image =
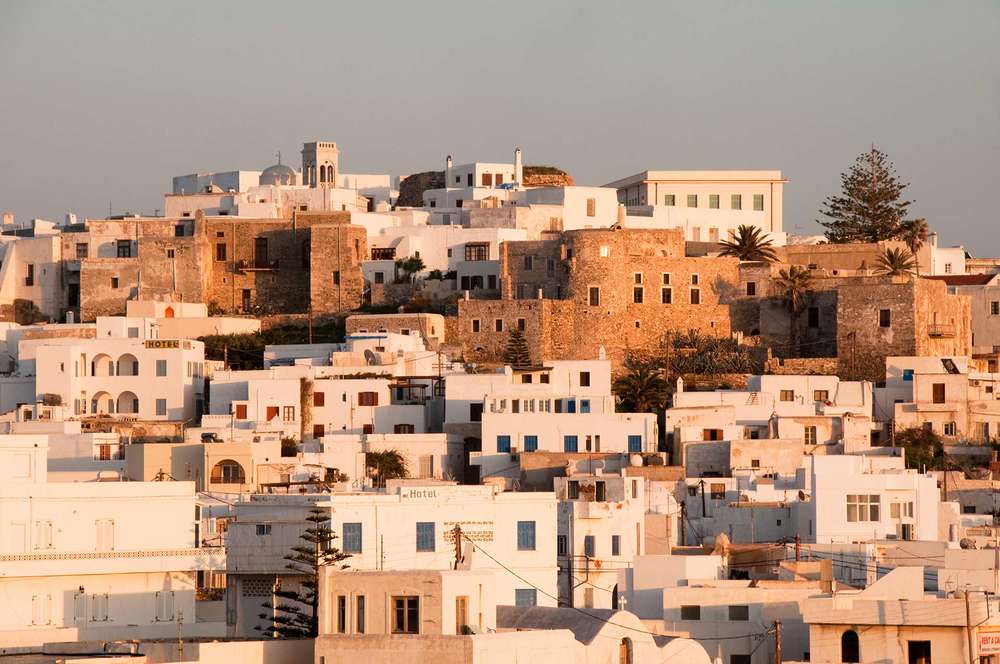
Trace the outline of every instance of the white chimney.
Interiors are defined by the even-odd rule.
[[[617,223],[619,226],[623,226],[625,221],[626,213],[626,208],[624,204],[619,203],[617,210]]]
[[[452,186],[452,176],[453,160],[451,155],[449,154],[446,159],[445,179],[445,183],[444,188],[446,189]]]
[[[520,148],[516,146],[514,154],[514,180],[517,186],[523,186],[523,168],[522,153]]]

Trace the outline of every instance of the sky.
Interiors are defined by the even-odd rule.
[[[1000,256],[996,188],[1000,167],[1000,1],[715,2],[711,0],[608,2],[561,1],[365,2],[65,2],[2,0],[0,4],[0,207],[18,218],[104,217],[108,210],[150,213],[161,208],[173,176],[200,171],[266,168],[281,150],[284,162],[299,167],[303,141],[336,140],[343,172],[404,174],[442,168],[447,153],[458,162],[511,160],[514,145],[522,146],[527,164],[559,165],[581,184],[598,185],[648,169],[780,169],[786,178],[783,224],[788,232],[813,233],[823,199],[839,189],[840,175],[872,142],[889,154],[913,201],[912,216],[924,217],[946,245],[964,244],[974,256]]]

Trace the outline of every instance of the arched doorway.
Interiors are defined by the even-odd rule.
[[[841,641],[841,661],[845,663],[860,663],[860,651],[858,634],[853,630],[847,630],[842,634]]]
[[[214,484],[245,484],[245,474],[241,465],[237,462],[231,459],[225,459],[215,464],[211,471],[210,482]]]
[[[97,355],[92,359],[90,367],[90,375],[100,377],[111,376],[115,376],[115,361],[109,355],[101,353]]]
[[[119,414],[138,414],[139,410],[139,401],[137,396],[131,391],[125,391],[120,394],[117,400],[117,407],[116,409]]]
[[[137,358],[133,354],[127,353],[119,357],[117,364],[117,375],[122,376],[139,376],[139,363]]]
[[[626,637],[621,639],[620,648],[619,664],[632,664],[633,660],[633,647],[631,639]]]
[[[91,402],[91,414],[102,415],[110,415],[115,413],[115,399],[107,392],[102,391],[93,395]]]
[[[175,314],[174,310],[172,307],[168,306],[165,310],[164,315],[165,318],[174,318]]]

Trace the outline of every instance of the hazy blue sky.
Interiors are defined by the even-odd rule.
[[[839,185],[839,174],[873,141],[890,154],[916,202],[912,209],[943,234],[942,243],[964,243],[975,255],[1000,254],[997,183],[1000,168],[1000,2],[695,2],[416,2],[56,2],[3,0],[0,11],[0,207],[25,218],[106,214],[110,198],[116,212],[160,209],[172,176],[197,171],[267,167],[279,149],[297,167],[301,142],[316,138],[338,141],[344,171],[407,173],[441,167],[448,152],[460,161],[509,159],[515,143],[524,149],[527,163],[558,164],[583,184],[599,184],[646,169],[781,169],[787,177],[784,224],[789,231],[813,232],[818,205]]]

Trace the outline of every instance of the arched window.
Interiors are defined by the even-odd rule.
[[[619,660],[620,664],[632,664],[633,660],[633,648],[631,639],[626,637],[621,640],[620,647],[620,655]]]
[[[320,182],[322,183],[326,181],[326,166],[321,164],[320,169]]]
[[[132,391],[125,391],[118,396],[117,403],[117,412],[120,414],[138,414],[139,410],[139,399]]]
[[[860,663],[860,655],[859,638],[857,634],[854,630],[847,630],[842,634],[841,641],[841,661],[847,663]]]
[[[139,361],[135,356],[129,353],[125,354],[120,356],[117,362],[117,369],[116,374],[119,376],[139,376]]]
[[[166,318],[174,318],[175,314],[174,310],[172,307],[168,307],[165,309],[164,316]]]
[[[212,469],[210,481],[214,484],[245,484],[245,475],[242,466],[234,460],[226,459],[217,463]]]
[[[617,583],[612,589],[612,610],[618,610],[622,607],[619,606],[620,602]]]

